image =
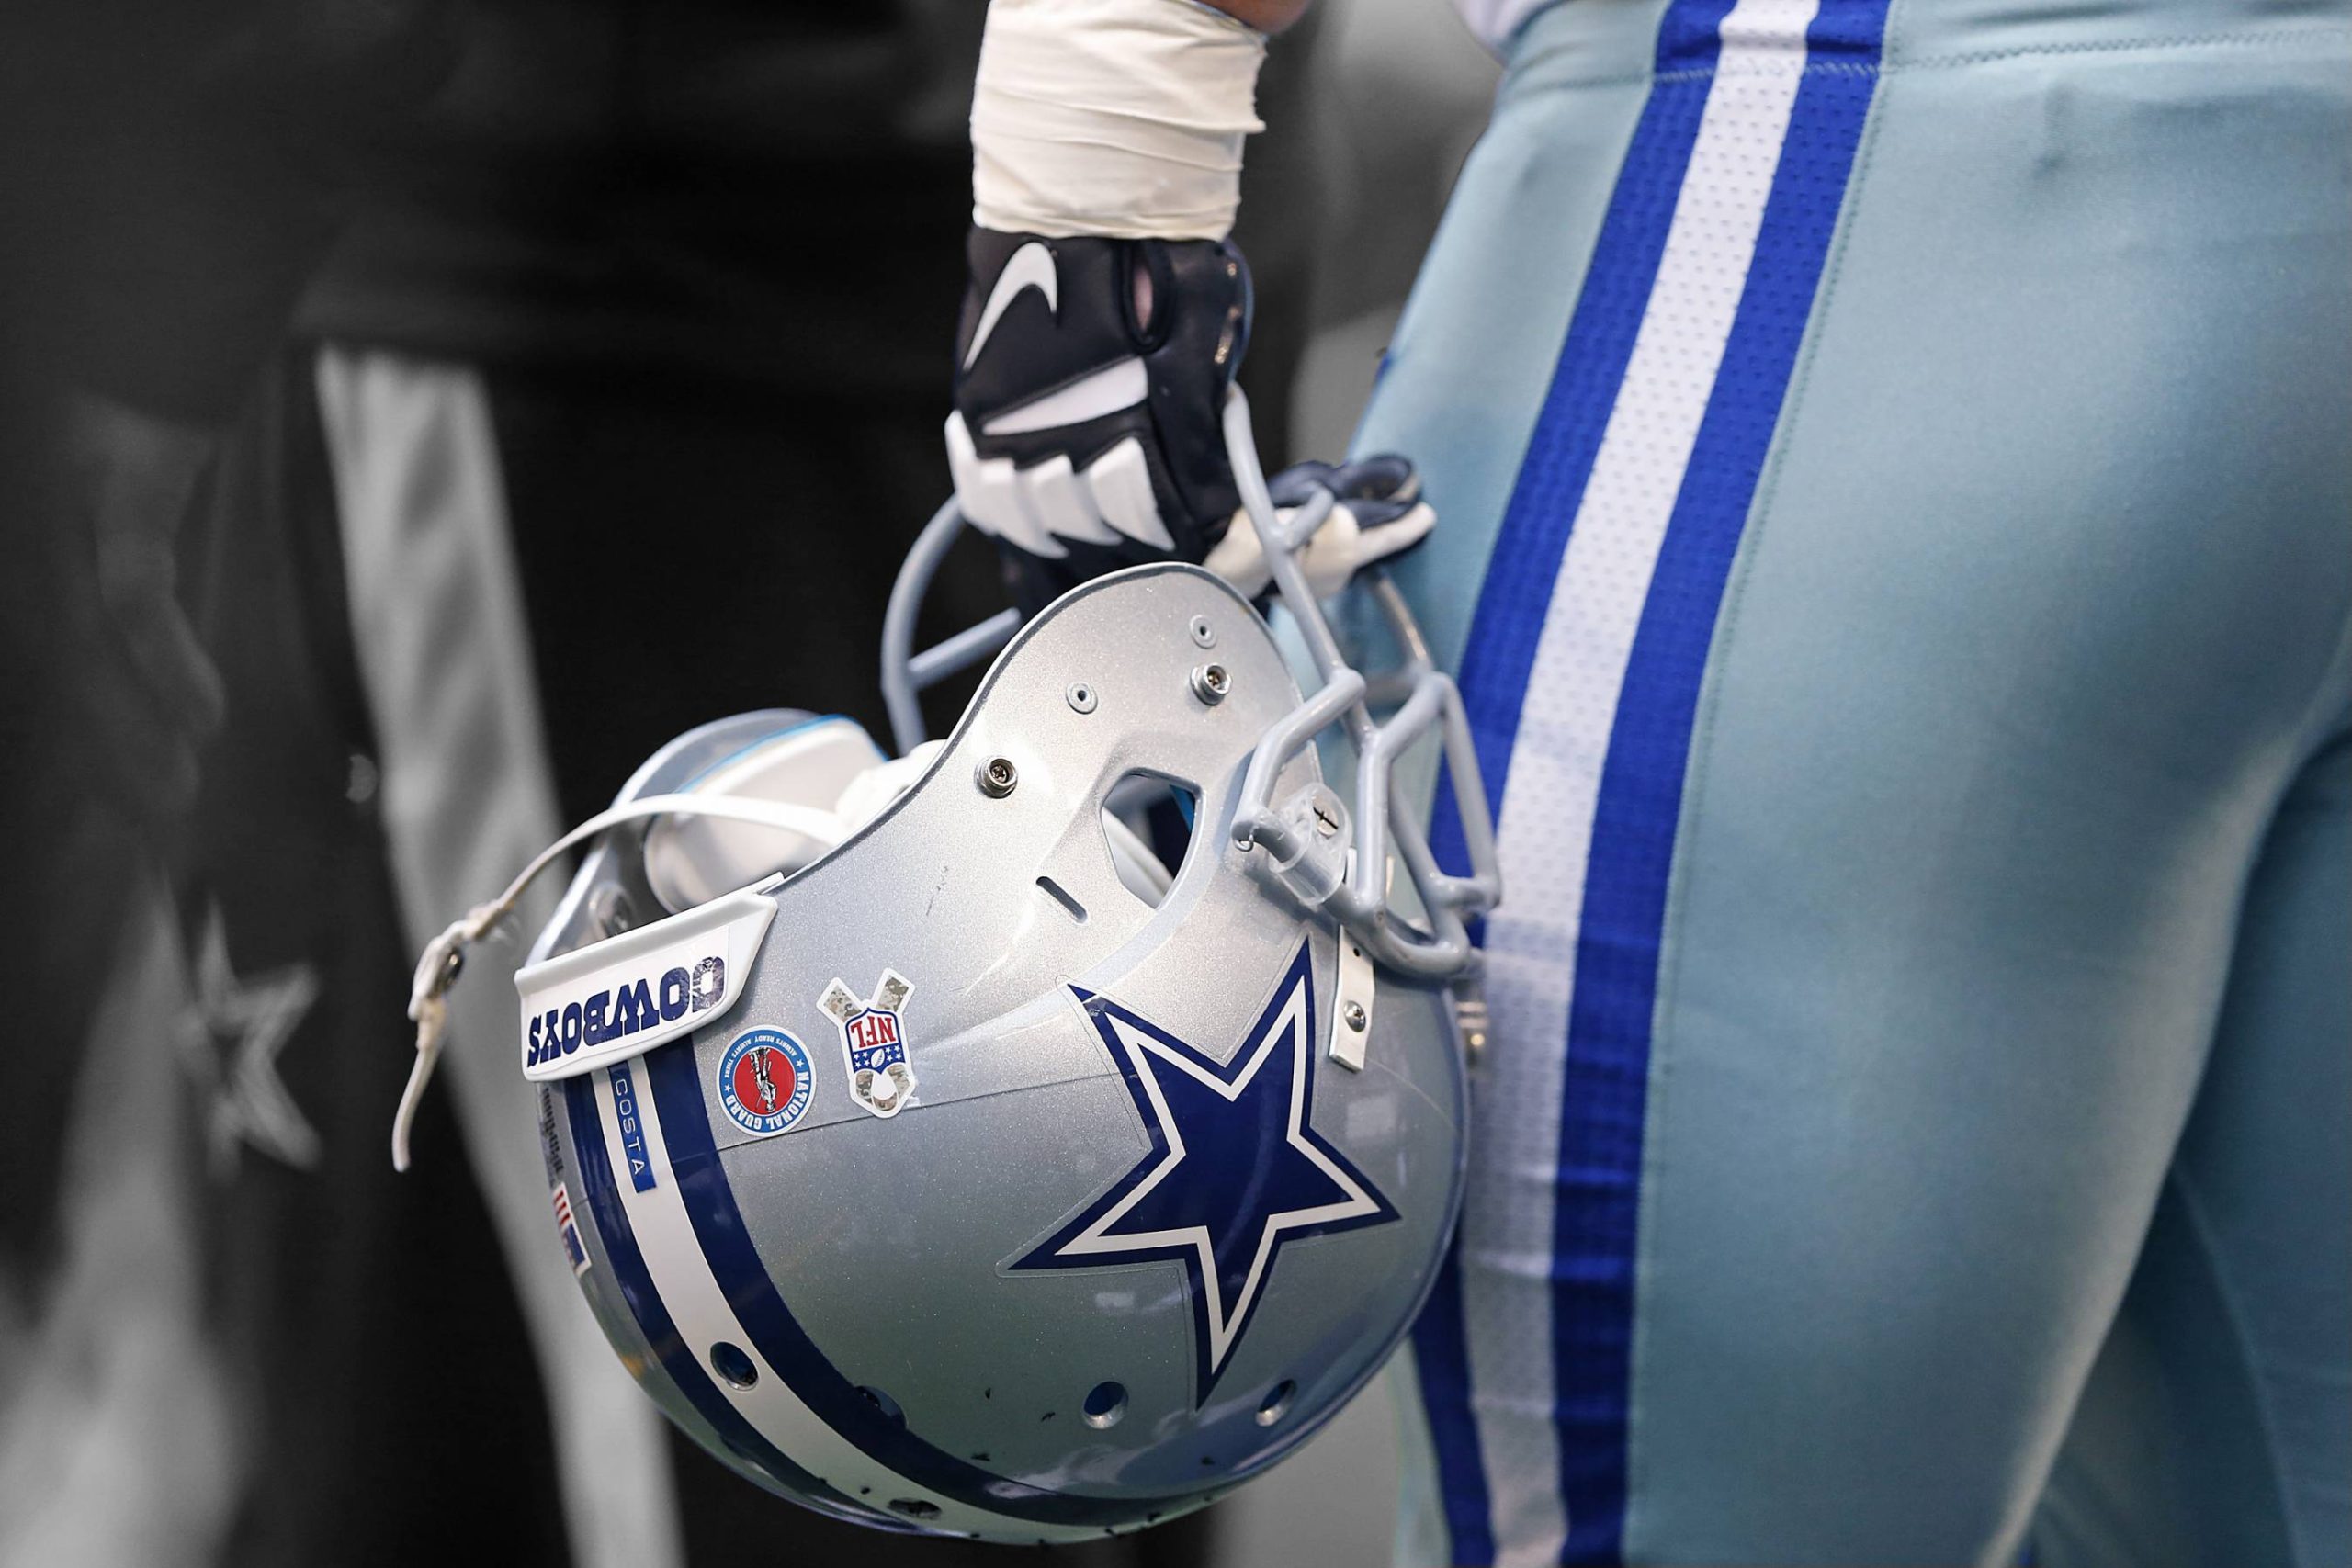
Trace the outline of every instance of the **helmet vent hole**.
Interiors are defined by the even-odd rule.
[[[940,1511],[938,1506],[926,1500],[911,1499],[893,1499],[888,1505],[890,1509],[910,1517],[923,1520],[934,1519],[939,1517]]]
[[[1052,877],[1046,875],[1036,877],[1036,886],[1077,923],[1083,924],[1087,919],[1087,912],[1084,907],[1073,895]]]
[[[1104,794],[1101,814],[1110,861],[1120,884],[1149,908],[1160,907],[1193,848],[1198,818],[1199,793],[1190,785],[1158,774],[1134,771],[1123,776]]]
[[[713,1344],[708,1350],[709,1363],[714,1372],[727,1384],[739,1391],[748,1391],[757,1383],[759,1375],[757,1367],[746,1351],[732,1343],[721,1341]]]
[[[1088,1425],[1098,1429],[1106,1429],[1117,1424],[1124,1416],[1127,1402],[1127,1393],[1123,1385],[1115,1381],[1105,1381],[1094,1386],[1086,1395],[1081,1407],[1083,1418]]]
[[[905,1419],[903,1410],[895,1399],[883,1390],[874,1387],[859,1386],[856,1392],[892,1423],[903,1426]],[[898,1503],[891,1506],[897,1508]]]
[[[1273,1386],[1261,1401],[1256,1415],[1258,1425],[1270,1427],[1279,1422],[1287,1412],[1296,1391],[1295,1381],[1285,1379]]]

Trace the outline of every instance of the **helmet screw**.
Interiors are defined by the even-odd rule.
[[[1188,629],[1192,639],[1199,647],[1205,649],[1215,646],[1216,638],[1214,628],[1204,615],[1195,615],[1190,621]]]
[[[1353,1032],[1363,1032],[1367,1026],[1368,1019],[1365,1010],[1360,1001],[1350,1000],[1343,1008],[1343,1019],[1348,1028]]]
[[[1216,663],[1209,663],[1194,668],[1190,678],[1191,689],[1195,696],[1205,705],[1213,706],[1221,702],[1231,689],[1231,681],[1226,667]]]
[[[1012,793],[1018,782],[1017,771],[1010,760],[1000,756],[988,759],[977,768],[975,777],[977,786],[982,794],[992,798],[1003,798]]]
[[[1097,695],[1091,684],[1083,682],[1070,683],[1066,692],[1066,700],[1072,710],[1081,715],[1093,713],[1097,705]]]

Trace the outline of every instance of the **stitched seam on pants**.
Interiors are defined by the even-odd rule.
[[[2316,41],[2352,42],[2352,28],[2314,28],[2289,30],[2170,35],[2134,39],[2086,40],[1956,53],[1888,62],[1882,69],[1891,74],[1915,70],[1934,70],[2021,59],[2192,51],[2211,48],[2242,49],[2299,49]]]
[[[1899,76],[1904,74],[2023,60],[2198,52],[2211,48],[2256,52],[2272,50],[2294,52],[2319,42],[2352,46],[2352,28],[2331,27],[2274,31],[2168,35],[2150,38],[2053,43],[1927,56],[1912,60],[1892,59],[1874,63],[1810,60],[1797,69],[1799,74]],[[1523,95],[1707,79],[1717,76],[1758,76],[1788,73],[1783,69],[1767,66],[1744,69],[1701,66],[1665,72],[1645,71],[1541,82],[1521,90]]]
[[[1820,344],[1816,328],[1828,313],[1872,160],[1881,120],[1881,104],[1874,99],[1849,173],[1835,233],[1811,303],[1807,331],[1789,381],[1721,603],[1698,712],[1692,727],[1682,801],[1675,829],[1676,851],[1663,925],[1664,945],[1651,1018],[1650,1077],[1643,1122],[1650,1129],[1663,1126],[1676,1059],[1669,1005],[1678,989],[1683,953],[1679,926],[1690,863],[1680,851],[1690,842],[1690,827],[1702,814],[1711,777],[1708,762],[1715,735],[1722,685],[1715,652],[1729,646],[1737,629],[1747,584],[1785,452],[1784,433],[1792,426],[1802,403]],[[1637,1409],[1646,1334],[1642,1314],[1635,1313],[1629,1362],[1625,1513],[1622,1528],[1627,1561],[1632,1561],[1635,1522],[1646,1495],[1646,1451]],[[1667,1179],[1662,1138],[1645,1138],[1642,1169],[1643,1198],[1637,1212],[1635,1300],[1649,1284],[1652,1232]]]

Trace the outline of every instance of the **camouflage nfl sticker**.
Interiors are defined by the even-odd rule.
[[[853,1099],[876,1116],[889,1119],[907,1104],[916,1086],[900,1022],[900,1010],[912,987],[910,981],[886,967],[872,996],[862,1000],[845,981],[834,977],[819,1000],[819,1007],[834,1021],[841,1036]]]

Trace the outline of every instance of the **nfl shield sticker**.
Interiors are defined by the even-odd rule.
[[[907,1104],[916,1086],[900,1022],[900,1011],[912,988],[910,983],[893,970],[884,969],[873,996],[862,1000],[844,980],[834,977],[819,1000],[819,1007],[834,1021],[841,1036],[853,1099],[877,1117],[889,1118]]]
[[[737,1125],[756,1136],[770,1136],[790,1130],[805,1114],[813,1096],[813,1070],[803,1044],[790,1034],[772,1028],[755,1028],[737,1036],[721,1055],[717,1072],[717,1089],[721,1107]]]

